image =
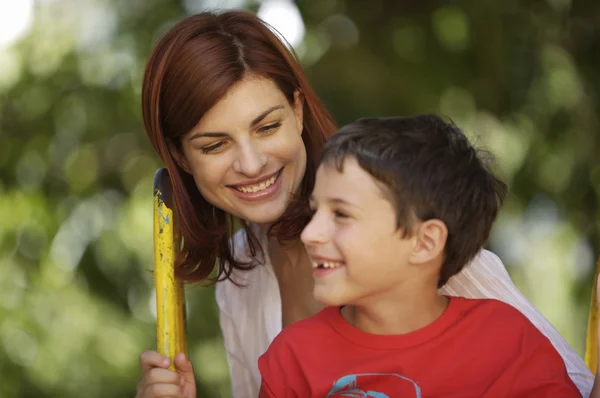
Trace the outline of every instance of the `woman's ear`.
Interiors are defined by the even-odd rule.
[[[420,264],[427,263],[443,255],[448,235],[447,225],[442,221],[438,219],[430,219],[419,224],[415,232],[415,244],[411,258],[411,263],[416,264]]]
[[[293,108],[297,124],[298,131],[299,130],[301,134],[303,130],[303,123],[304,97],[298,88],[294,93],[294,101]]]
[[[183,153],[183,149],[178,149],[173,143],[169,141],[167,144],[170,153],[172,157],[175,161],[179,167],[189,174],[191,174],[191,169]]]

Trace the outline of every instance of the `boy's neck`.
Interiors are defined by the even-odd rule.
[[[440,317],[447,307],[449,300],[444,296],[438,295],[436,289],[422,289],[431,293],[412,294],[414,292],[407,292],[401,296],[391,297],[386,299],[378,298],[365,305],[345,306],[342,310],[342,316],[351,324],[358,329],[367,333],[381,335],[399,335],[411,333],[430,324]]]

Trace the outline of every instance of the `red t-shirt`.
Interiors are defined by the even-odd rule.
[[[546,338],[519,311],[504,303],[491,299],[451,298],[447,309],[437,320],[425,327],[409,334],[389,336],[368,334],[355,328],[343,319],[338,307],[326,308],[315,316],[295,323],[284,329],[275,339],[266,353],[258,359],[262,378],[260,398],[361,397],[386,398],[398,397],[485,398],[523,397],[550,398],[582,397],[569,377],[561,357]]]

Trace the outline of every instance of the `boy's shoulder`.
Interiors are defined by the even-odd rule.
[[[331,319],[340,308],[335,307],[328,307],[316,314],[303,320],[297,321],[284,328],[275,338],[269,347],[269,351],[280,349],[284,347],[304,347],[305,343],[318,339],[332,331]]]
[[[281,333],[277,336],[286,336],[286,335],[295,337],[299,335],[304,335],[308,332],[313,332],[331,329],[331,320],[339,309],[338,307],[326,307],[316,314],[302,320],[295,322],[283,329]]]
[[[465,314],[475,313],[488,314],[492,312],[503,316],[520,318],[524,317],[519,310],[504,302],[493,298],[476,298],[454,297],[450,297],[450,300],[461,307],[462,312]]]
[[[477,319],[486,320],[482,327],[491,328],[497,325],[502,326],[510,324],[512,328],[519,326],[526,328],[531,327],[535,328],[528,318],[517,309],[509,304],[493,298],[473,298],[453,297],[452,300],[461,307],[461,313],[466,319],[476,321]]]

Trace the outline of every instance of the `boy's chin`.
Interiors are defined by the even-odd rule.
[[[319,292],[317,288],[313,294],[314,297],[318,302],[327,307],[338,306],[342,306],[346,304],[345,300],[341,297],[334,294],[329,293],[325,292]]]

